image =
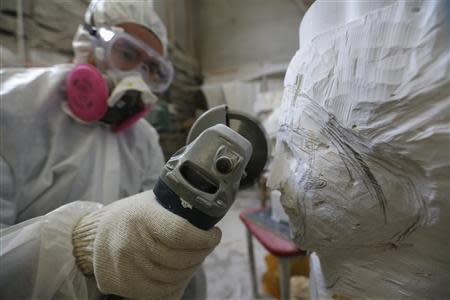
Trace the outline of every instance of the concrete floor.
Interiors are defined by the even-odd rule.
[[[257,189],[253,188],[242,191],[238,193],[236,200],[229,212],[218,224],[222,231],[222,241],[212,254],[207,257],[203,265],[206,274],[207,284],[207,300],[213,300],[234,299],[238,300],[253,299],[250,276],[245,227],[239,218],[239,214],[244,208],[261,206]],[[258,242],[254,240],[254,247],[259,290],[262,297],[258,299],[273,299],[269,296],[265,295],[262,291],[260,280],[262,275],[265,271],[264,257],[267,253]]]

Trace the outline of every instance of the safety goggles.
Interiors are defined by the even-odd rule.
[[[100,60],[111,70],[119,73],[138,73],[142,75],[143,79],[150,87],[152,91],[159,93],[163,92],[169,87],[174,75],[174,70],[171,62],[166,59],[148,45],[116,27],[112,28],[96,28],[86,24],[85,27],[93,38],[94,45],[96,52],[96,57],[99,56]],[[98,52],[102,52],[100,56]]]

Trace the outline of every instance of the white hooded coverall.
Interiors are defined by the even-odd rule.
[[[0,299],[34,298],[39,299],[59,298],[88,299],[88,279],[76,267],[72,253],[72,229],[81,216],[100,207],[92,201],[105,205],[120,199],[152,188],[162,170],[164,161],[156,132],[145,120],[141,120],[130,128],[117,134],[101,124],[80,124],[62,111],[61,105],[65,98],[65,76],[74,65],[59,65],[49,68],[15,69],[4,69],[0,71],[1,84],[0,93],[1,140],[0,149],[0,220],[2,227],[9,227],[1,231],[0,258]],[[62,282],[49,282],[48,277]],[[41,216],[58,208],[59,209],[46,216]]]

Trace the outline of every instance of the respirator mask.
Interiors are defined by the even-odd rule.
[[[85,24],[84,29],[90,34],[92,45],[92,50],[97,68],[88,64],[80,64],[75,66],[68,75],[66,81],[67,101],[63,105],[63,110],[79,121],[86,123],[99,122],[110,125],[113,131],[117,132],[129,127],[151,110],[157,99],[155,93],[161,93],[168,88],[173,78],[174,71],[171,63],[148,45],[128,34],[118,27],[106,28],[96,28]]]

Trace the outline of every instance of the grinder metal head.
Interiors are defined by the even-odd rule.
[[[193,125],[189,133],[186,144],[190,143],[205,130],[216,124],[223,124],[229,127],[249,141],[253,147],[253,153],[247,166],[245,176],[240,183],[240,187],[243,188],[253,185],[257,180],[263,171],[268,158],[269,148],[265,131],[257,119],[245,113],[231,110],[230,111],[226,105],[219,105],[207,111],[200,116]]]
[[[217,124],[205,130],[193,141],[175,153],[166,164],[154,191],[160,203],[173,212],[183,217],[196,226],[203,229],[208,229],[224,216],[233,203],[246,167],[252,155],[252,145],[248,140],[225,125]]]

